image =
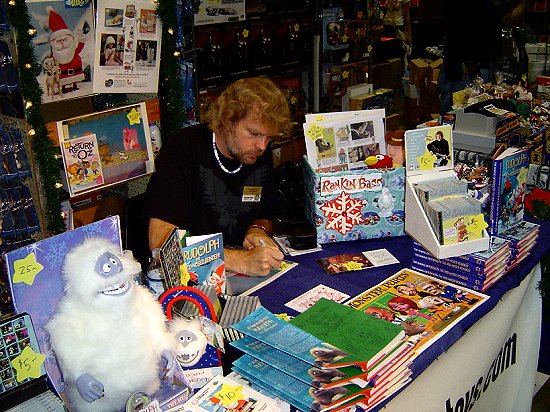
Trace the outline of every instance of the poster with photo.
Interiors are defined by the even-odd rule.
[[[151,0],[140,0],[127,3],[116,0],[97,0],[97,19],[96,42],[97,46],[94,57],[94,93],[157,93],[160,62],[161,38],[162,33],[160,20],[156,13],[156,4]]]
[[[450,125],[439,126],[409,130],[405,132],[405,141],[406,167],[407,171],[441,170],[452,168],[454,163],[453,158],[453,148],[452,129]]]
[[[218,23],[244,21],[246,16],[245,11],[245,0],[236,0],[219,2],[221,0],[198,0],[200,1],[194,1],[194,20],[194,26]]]
[[[48,103],[85,96],[93,93],[93,63],[95,46],[94,13],[92,2],[83,2],[81,6],[69,6],[62,0],[43,1],[39,0],[26,0],[30,19],[30,25],[38,30],[33,39],[35,55],[41,67],[41,71],[36,77],[42,91],[42,103]]]
[[[306,117],[306,121],[303,125],[306,144],[307,158],[312,168],[318,172],[331,172],[355,169],[366,168],[365,160],[369,156],[386,153],[385,132],[385,109],[380,109],[344,112],[333,115],[329,113],[321,113],[314,117]]]

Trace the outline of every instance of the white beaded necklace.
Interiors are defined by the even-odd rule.
[[[223,171],[228,174],[234,174],[240,171],[243,165],[242,166],[242,162],[236,169],[232,170],[227,169],[222,163],[219,157],[218,150],[216,144],[215,135],[213,132],[212,143],[214,154],[218,164]]]

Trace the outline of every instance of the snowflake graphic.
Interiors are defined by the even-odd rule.
[[[327,230],[332,229],[337,231],[344,235],[350,231],[354,225],[364,224],[364,220],[361,213],[361,209],[363,205],[362,199],[355,199],[345,192],[342,192],[339,196],[332,200],[327,202],[320,208],[327,219],[326,228]]]
[[[59,242],[53,242],[48,245],[49,247],[44,257],[49,266],[53,268],[60,268],[63,261],[67,252],[67,243],[59,238]]]

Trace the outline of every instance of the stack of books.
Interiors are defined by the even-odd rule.
[[[443,280],[478,291],[485,291],[504,275],[508,270],[512,252],[510,242],[504,238],[492,237],[489,246],[487,250],[459,256],[439,259],[430,254],[420,243],[413,241],[413,254],[411,262],[411,268],[426,273]]]
[[[414,353],[414,346],[406,341],[404,331],[400,326],[374,317],[327,299],[321,299],[311,307],[287,323],[262,307],[232,327],[246,336],[230,344],[246,353],[233,363],[233,370],[257,386],[284,400],[300,410],[337,411],[356,404],[370,408],[378,403],[410,381],[410,366]]]
[[[504,239],[509,241],[511,246],[511,257],[509,265],[509,269],[514,267],[528,255],[531,249],[535,244],[538,238],[540,225],[531,222],[523,221],[522,222],[510,228],[498,233],[496,236],[499,238]]]

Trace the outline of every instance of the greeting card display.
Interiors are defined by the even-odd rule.
[[[453,152],[452,128],[448,125],[410,130],[405,132],[405,144],[407,176],[406,181],[405,212],[407,216],[405,223],[405,231],[433,255],[441,259],[486,250],[489,244],[489,237],[486,230],[487,224],[481,211],[481,204],[476,208],[466,209],[457,199],[457,195],[452,199],[448,181],[455,178]],[[443,193],[440,198],[428,201],[421,193]],[[465,200],[470,207],[471,199],[464,195]]]
[[[99,188],[104,188],[154,172],[154,159],[148,124],[148,118],[145,103],[136,104],[122,107],[56,122],[57,132],[63,157],[64,169],[68,191],[71,197],[90,192]]]

